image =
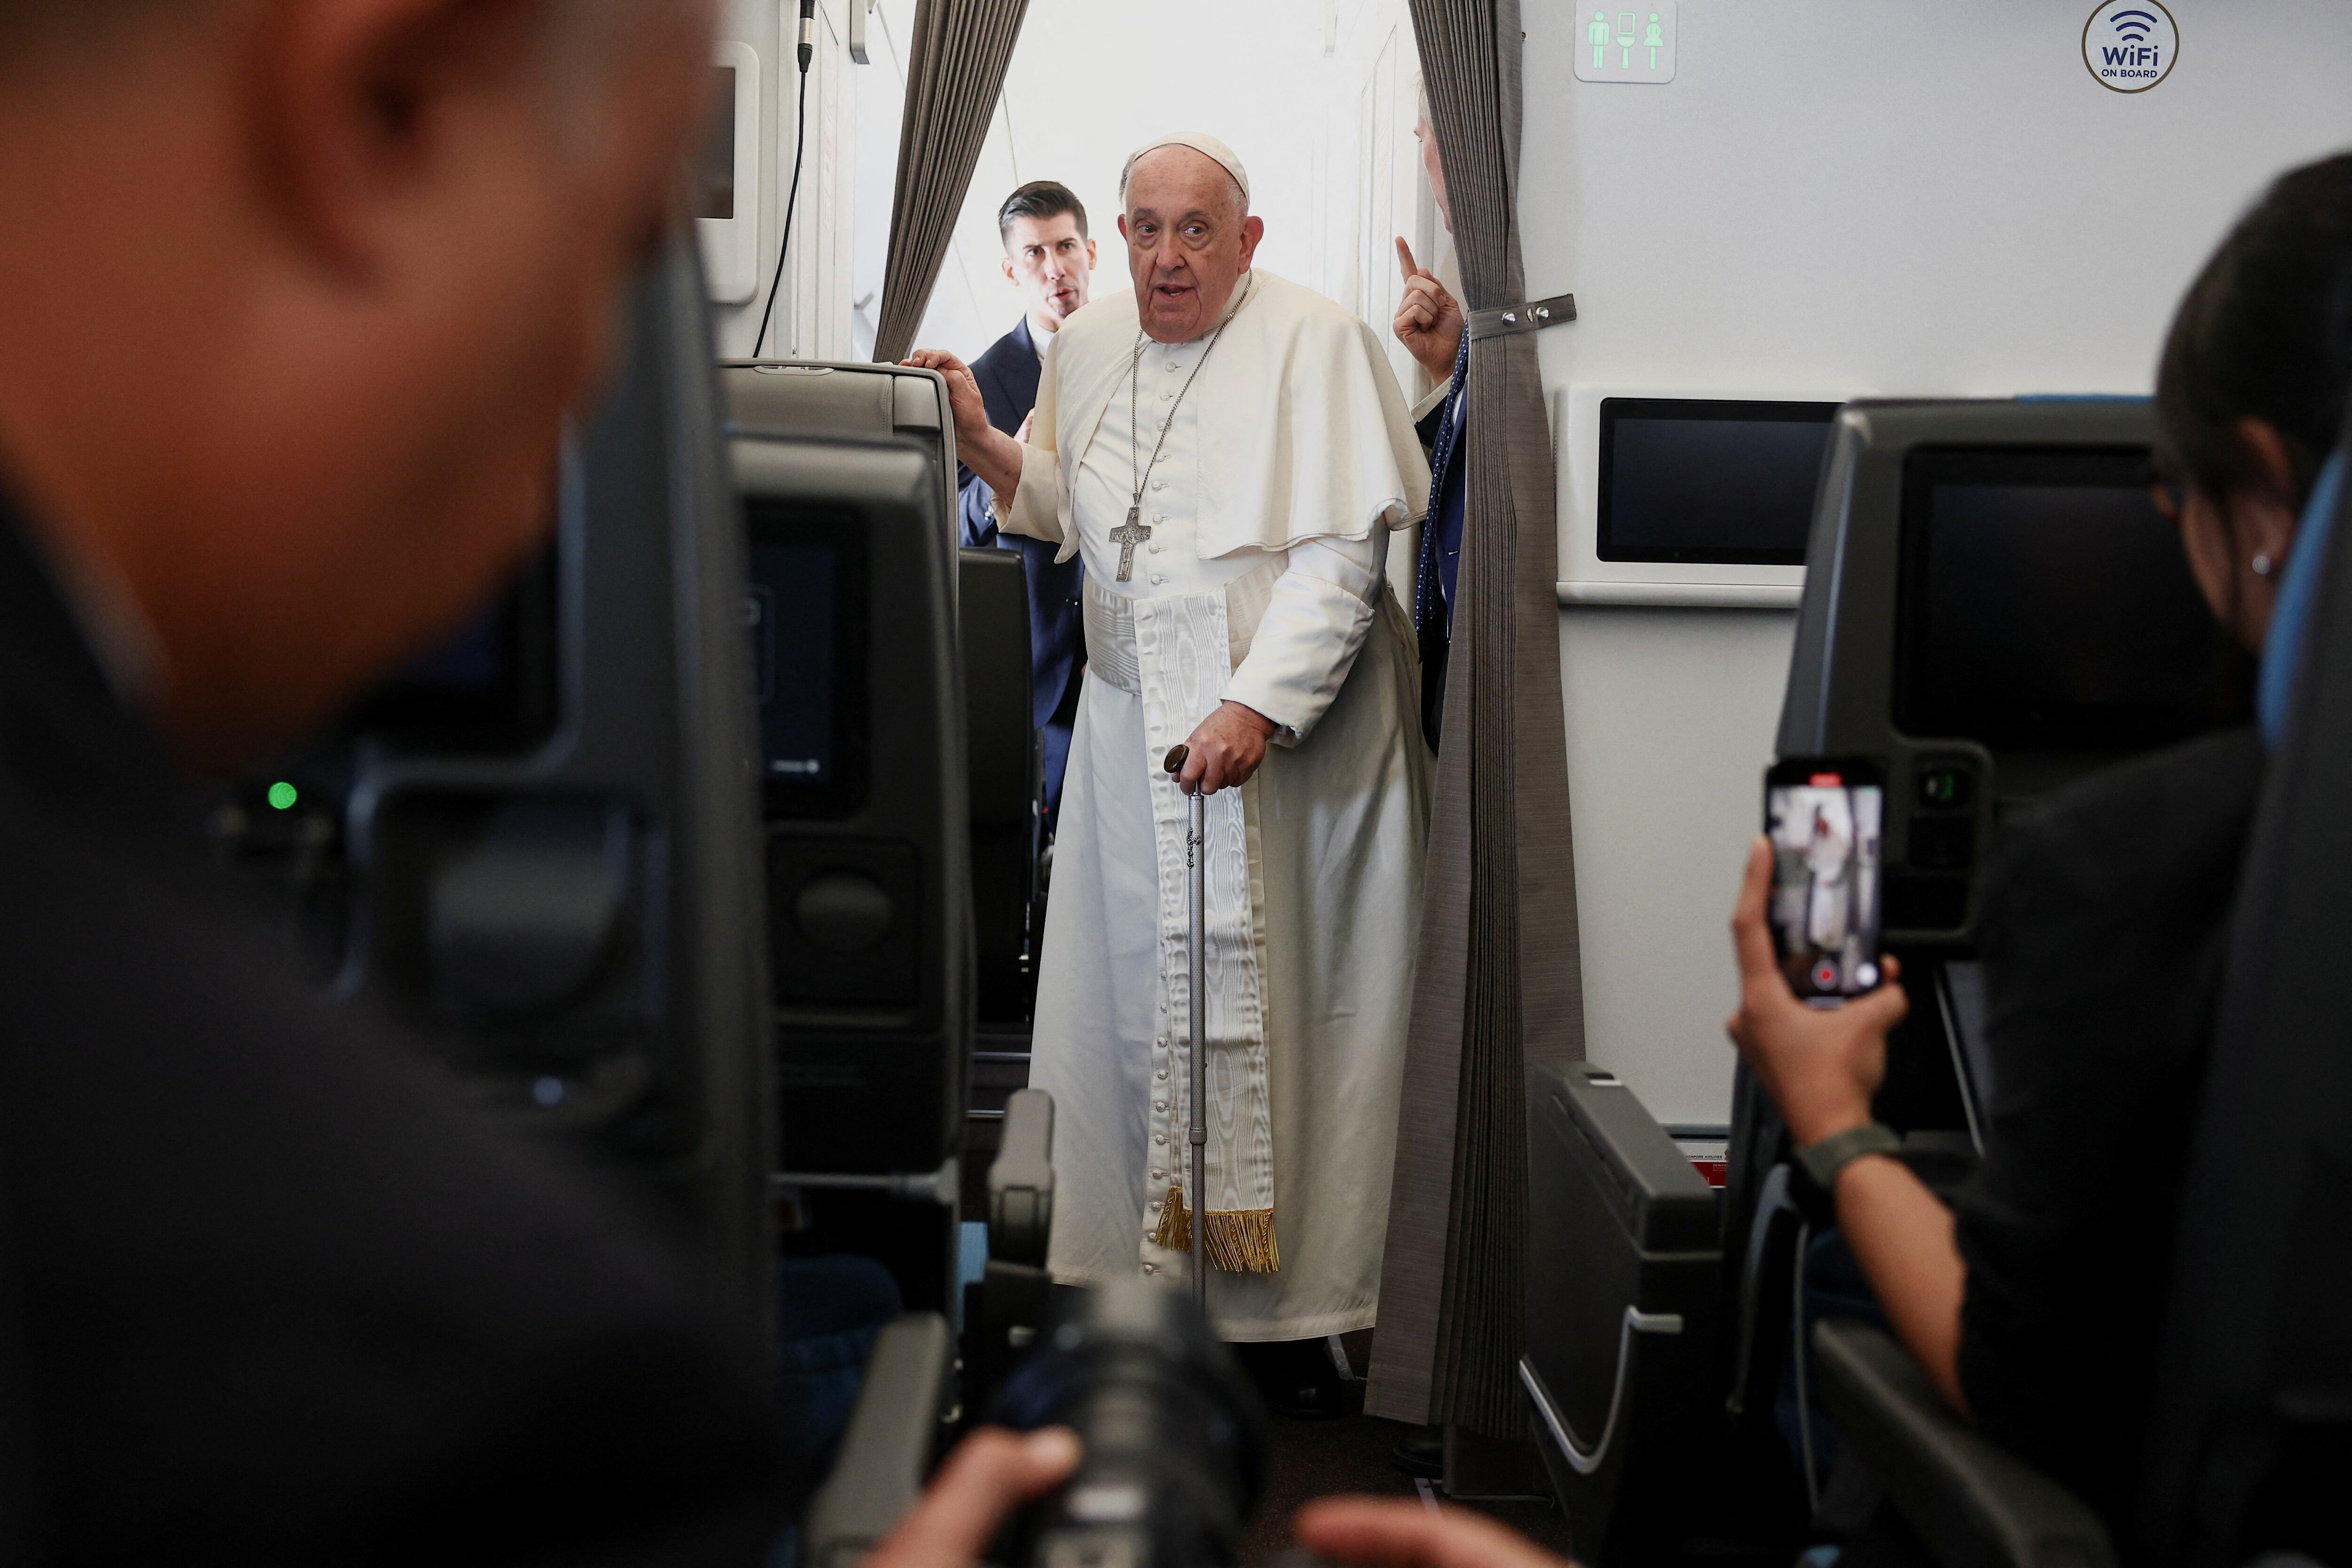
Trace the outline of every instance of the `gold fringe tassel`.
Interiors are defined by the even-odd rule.
[[[1208,1260],[1222,1270],[1239,1273],[1278,1273],[1281,1264],[1273,1208],[1241,1211],[1210,1211],[1206,1220]],[[1172,1250],[1189,1252],[1192,1247],[1192,1216],[1180,1186],[1171,1186],[1164,1201],[1152,1238],[1155,1245]]]
[[[1172,1250],[1189,1252],[1192,1245],[1190,1214],[1185,1205],[1181,1187],[1171,1185],[1165,1198],[1152,1239],[1156,1246]]]

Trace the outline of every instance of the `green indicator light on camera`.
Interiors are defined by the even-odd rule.
[[[283,781],[271,784],[266,795],[270,807],[282,812],[291,810],[299,801],[299,792],[292,784]]]

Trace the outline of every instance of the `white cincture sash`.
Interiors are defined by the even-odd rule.
[[[1084,619],[1091,673],[1141,698],[1145,753],[1139,761],[1150,781],[1158,874],[1157,921],[1161,976],[1153,1088],[1147,1198],[1159,1221],[1141,1248],[1145,1258],[1191,1249],[1192,1204],[1182,1188],[1189,1163],[1191,1052],[1187,799],[1164,772],[1164,759],[1216,706],[1268,605],[1283,563],[1279,557],[1219,591],[1146,599],[1127,599],[1087,579]],[[1206,797],[1205,951],[1208,1127],[1206,1226],[1210,1261],[1232,1272],[1275,1272],[1281,1267],[1275,1224],[1272,1130],[1264,1005],[1264,894],[1253,784]]]

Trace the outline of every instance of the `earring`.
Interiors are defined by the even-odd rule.
[[[2250,566],[2255,575],[2267,578],[2273,572],[2273,562],[2266,552],[2257,552],[2251,560]]]

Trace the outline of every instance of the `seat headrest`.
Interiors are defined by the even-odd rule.
[[[2322,469],[2301,519],[2280,586],[2262,652],[2255,705],[2265,748],[2276,751],[2285,732],[2296,673],[2304,660],[2313,604],[2318,592],[2333,528],[2341,507],[2347,465],[2347,449],[2338,449]]]

